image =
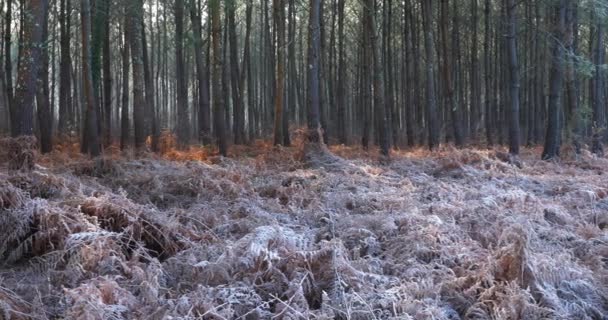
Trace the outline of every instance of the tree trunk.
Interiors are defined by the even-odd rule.
[[[519,153],[520,138],[519,117],[519,98],[520,84],[518,60],[517,54],[516,37],[517,20],[516,15],[516,5],[515,0],[507,0],[507,17],[508,21],[507,26],[507,46],[509,66],[510,76],[510,109],[508,113],[509,125],[509,150],[510,154],[517,156]]]
[[[125,11],[125,16],[123,26],[123,38],[122,61],[122,88],[121,111],[121,135],[120,146],[121,150],[125,150],[129,143],[130,128],[129,113],[129,97],[130,93],[129,88],[129,67],[130,69],[129,59],[130,55],[129,51],[129,38],[130,40],[128,22],[129,18]]]
[[[323,143],[320,124],[320,78],[319,74],[320,36],[320,4],[321,0],[310,0],[309,26],[308,57],[308,125],[308,141],[312,143]]]
[[[551,66],[548,113],[548,122],[544,148],[542,159],[547,160],[552,159],[559,156],[559,137],[560,133],[559,116],[562,104],[562,93],[564,66],[563,64],[564,54],[563,46],[567,5],[567,0],[561,0],[553,6],[555,6],[555,22],[554,32],[552,38],[553,46],[553,50]]]
[[[5,61],[6,89],[6,93],[11,126],[11,133],[14,137],[17,133],[17,125],[18,117],[17,119],[18,110],[14,104],[13,79],[13,67],[11,57],[11,38],[12,16],[12,4],[13,0],[7,0],[7,9],[5,19],[5,31],[4,35],[5,41],[4,48],[5,52],[4,55]]]
[[[435,90],[435,75],[436,73],[435,50],[432,27],[432,20],[433,0],[421,0],[422,4],[423,16],[424,40],[426,59],[426,83],[427,117],[427,122],[429,137],[428,143],[431,150],[436,149],[439,145],[439,126],[436,95]]]
[[[103,96],[104,109],[103,118],[103,138],[105,146],[110,146],[112,142],[112,81],[111,61],[112,59],[111,55],[110,32],[110,0],[105,0],[100,2],[103,4],[103,10],[102,14],[105,15],[103,21],[104,25],[103,38],[103,87],[104,91]]]
[[[91,42],[91,10],[89,0],[81,0],[81,21],[82,43],[82,66],[83,88],[86,106],[86,129],[87,150],[92,157],[97,157],[100,153],[100,149],[97,112],[97,107],[94,95],[93,80],[91,64],[92,63]]]
[[[129,4],[130,12],[128,21],[130,49],[133,72],[133,115],[135,148],[138,150],[145,148],[146,136],[145,120],[146,112],[146,102],[144,94],[145,79],[143,57],[143,43],[142,38],[143,32],[142,28],[143,24],[143,0],[136,0]]]
[[[593,63],[595,67],[594,74],[591,85],[592,89],[592,108],[593,112],[592,141],[592,147],[591,151],[596,155],[603,156],[604,152],[603,144],[606,133],[606,113],[604,103],[604,73],[603,69],[605,49],[604,46],[604,26],[598,13],[596,14],[595,37],[593,41]]]
[[[190,135],[189,131],[188,102],[188,94],[184,56],[183,49],[184,25],[183,27],[184,7],[183,0],[176,0],[174,6],[175,30],[175,50],[177,89],[177,113],[178,123],[177,128],[178,144],[180,149],[185,149],[188,144]]]
[[[578,49],[578,9],[576,3],[569,3],[568,6],[566,20],[566,28],[567,32],[565,41],[568,52],[567,85],[567,92],[569,111],[570,125],[572,141],[576,153],[580,155],[582,147],[582,116],[579,104],[580,87],[580,83],[575,66],[575,59]]]
[[[206,62],[203,56],[203,44],[201,36],[202,34],[201,18],[197,11],[197,7],[194,0],[190,0],[190,16],[193,28],[195,62],[196,64],[198,89],[199,93],[198,109],[198,124],[199,128],[198,137],[200,142],[204,145],[208,145],[211,143],[210,114],[209,76],[205,69]]]
[[[253,8],[252,0],[246,0],[246,26],[243,59],[243,67],[241,73],[241,88],[244,88],[245,78],[246,76],[247,92],[247,98],[248,130],[249,139],[251,140],[255,139],[256,132],[255,127],[256,127],[255,118],[256,90],[254,86],[254,75],[252,74],[251,49],[252,12]]]
[[[285,42],[285,29],[284,8],[284,4],[282,0],[273,0],[274,20],[275,25],[277,56],[276,62],[277,64],[275,83],[275,90],[274,105],[275,109],[274,118],[274,145],[281,145],[283,142],[283,124],[284,94],[285,76],[284,78]]]
[[[43,19],[41,44],[42,44],[41,50],[40,65],[37,80],[38,81],[36,98],[37,106],[38,122],[40,130],[40,145],[42,154],[51,152],[53,147],[52,142],[52,133],[53,117],[51,110],[49,96],[49,55],[47,42],[48,40],[48,20],[49,14],[48,10],[45,10],[45,15]]]
[[[227,142],[224,123],[225,114],[224,105],[224,98],[222,94],[222,90],[221,75],[223,71],[222,62],[222,52],[220,45],[222,36],[220,10],[220,0],[209,0],[209,5],[212,33],[212,48],[213,50],[212,77],[214,120],[216,136],[219,149],[221,155],[227,156]]]
[[[378,44],[378,30],[376,29],[375,14],[375,7],[374,0],[367,0],[365,3],[365,15],[367,20],[368,34],[369,36],[368,43],[372,57],[373,69],[373,78],[374,108],[376,113],[378,128],[380,151],[383,156],[389,156],[390,149],[389,140],[389,125],[385,103],[384,73],[380,48]]]
[[[338,130],[338,140],[340,144],[348,144],[348,133],[346,117],[346,112],[345,89],[347,86],[346,65],[345,43],[344,21],[345,15],[345,0],[338,0],[338,71],[337,92],[337,96]]]
[[[452,56],[450,53],[451,50],[455,50],[455,48],[449,48],[448,41],[448,28],[449,0],[441,0],[441,37],[443,60],[443,72],[445,96],[445,101],[450,111],[454,133],[454,139],[456,146],[461,147],[463,146],[464,142],[460,120],[459,108],[456,100],[454,96],[454,87],[452,73],[454,61],[452,61]]]
[[[68,133],[73,125],[71,122],[73,116],[71,78],[70,74],[71,70],[70,34],[71,24],[70,11],[71,13],[71,1],[67,0],[61,0],[60,17],[60,44],[61,58],[60,62],[59,109],[59,116],[58,131],[64,134]]]
[[[235,18],[236,6],[236,0],[229,0],[225,2],[228,26],[227,31],[230,44],[230,50],[229,54],[230,58],[230,70],[232,94],[233,116],[233,127],[234,143],[240,145],[245,143],[245,116],[243,104],[242,90],[240,78],[238,52],[237,34]]]
[[[19,60],[21,61],[18,70],[17,84],[13,103],[11,103],[11,107],[14,113],[12,133],[14,137],[33,135],[33,118],[34,104],[38,81],[36,79],[38,75],[38,71],[40,67],[44,19],[48,4],[48,0],[30,0],[25,3],[24,11],[23,40],[21,44],[20,56]]]
[[[159,145],[160,131],[158,127],[156,105],[154,87],[151,68],[151,63],[149,58],[147,40],[144,22],[142,18],[141,24],[142,40],[142,46],[145,87],[146,117],[148,120],[150,125],[151,145],[151,149],[154,153],[159,151]]]
[[[471,10],[473,15],[472,20],[472,41],[470,55],[471,53],[470,72],[470,103],[471,107],[470,114],[470,129],[471,137],[476,138],[481,126],[481,106],[482,104],[481,99],[482,95],[481,86],[481,75],[479,61],[479,50],[478,46],[479,38],[478,32],[479,16],[479,11],[478,0],[471,0],[472,4]]]

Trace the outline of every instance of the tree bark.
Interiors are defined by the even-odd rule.
[[[81,22],[82,44],[82,68],[83,88],[86,106],[86,132],[85,136],[88,143],[86,143],[88,152],[92,157],[100,156],[100,150],[97,111],[97,107],[94,95],[93,80],[91,62],[92,64],[91,41],[91,9],[89,0],[81,0]]]
[[[183,0],[175,0],[174,8],[175,28],[175,51],[176,67],[177,89],[177,114],[178,122],[177,126],[178,145],[180,149],[185,149],[188,144],[190,136],[188,109],[188,94],[184,56],[183,50],[184,42],[183,43],[184,31],[183,21],[184,13],[184,7]]]
[[[122,88],[121,111],[121,135],[120,146],[121,150],[125,150],[129,143],[130,130],[129,109],[129,94],[130,96],[129,88],[130,72],[129,56],[130,58],[129,41],[130,38],[129,33],[128,20],[129,18],[125,11],[123,27],[123,36],[122,61]]]
[[[606,113],[604,103],[604,72],[602,69],[605,62],[604,59],[605,50],[604,45],[604,25],[597,13],[595,19],[595,37],[593,41],[593,64],[595,65],[594,76],[591,83],[592,91],[592,108],[593,112],[592,141],[592,146],[591,150],[595,155],[604,156],[604,150],[603,143],[605,139],[607,129],[606,122]]]
[[[421,0],[423,15],[424,40],[426,59],[426,89],[427,111],[427,122],[429,137],[428,144],[430,149],[433,150],[439,146],[439,124],[437,106],[437,102],[435,90],[435,76],[436,72],[435,53],[435,48],[432,27],[432,16],[433,0]]]
[[[220,46],[222,34],[220,15],[220,4],[219,0],[209,0],[209,5],[212,33],[212,48],[213,53],[212,74],[214,121],[217,141],[220,154],[227,157],[227,142],[224,123],[225,114],[224,105],[224,98],[222,94],[222,90],[221,75],[223,71],[222,62],[222,51]]]
[[[374,108],[376,113],[379,135],[380,153],[384,156],[389,156],[390,149],[389,136],[389,124],[386,110],[385,101],[384,74],[381,52],[378,43],[378,32],[376,28],[375,15],[375,7],[374,0],[367,0],[365,3],[366,16],[368,29],[370,51],[371,51],[373,67],[373,78]]]
[[[49,55],[47,42],[48,38],[48,23],[49,13],[46,9],[42,24],[41,53],[40,62],[40,66],[38,70],[36,99],[37,105],[38,123],[40,130],[40,145],[42,154],[51,152],[53,147],[52,138],[53,114],[52,116],[49,95]]]
[[[24,17],[23,34],[20,53],[20,63],[18,69],[17,85],[15,91],[14,100],[10,107],[14,110],[13,127],[12,133],[14,137],[33,135],[33,115],[35,98],[38,83],[36,79],[38,75],[38,71],[40,67],[44,19],[48,4],[48,0],[30,0],[25,3],[23,10]]]
[[[464,143],[458,105],[454,96],[454,88],[452,71],[455,61],[452,61],[452,56],[450,53],[451,50],[455,50],[455,48],[449,48],[448,41],[448,28],[449,0],[441,0],[441,37],[443,60],[443,71],[442,73],[444,81],[445,99],[448,108],[449,108],[452,119],[452,125],[454,133],[454,141],[457,147],[462,147]]]
[[[562,104],[562,93],[564,66],[563,64],[564,54],[563,46],[567,5],[567,0],[559,0],[559,3],[555,4],[555,23],[554,30],[552,39],[553,47],[551,66],[548,113],[548,121],[544,149],[542,156],[542,160],[548,160],[559,156],[560,141],[559,137],[560,133],[559,116]]]
[[[308,141],[312,143],[323,143],[320,124],[320,83],[319,70],[320,40],[320,0],[310,0],[309,23],[308,63],[308,137]]]
[[[190,0],[190,16],[193,28],[195,63],[196,63],[197,77],[197,81],[199,93],[198,109],[198,122],[199,128],[198,137],[200,142],[204,145],[209,145],[211,141],[210,107],[209,76],[205,66],[206,62],[203,56],[203,42],[201,37],[202,33],[201,19],[200,14],[197,13],[197,7],[194,0]]]
[[[274,144],[279,145],[283,144],[283,120],[284,98],[285,77],[284,73],[285,49],[285,30],[284,7],[284,2],[281,0],[273,0],[274,19],[276,38],[277,59],[276,60],[277,68],[276,68],[274,105],[275,109],[274,118]]]
[[[133,115],[135,148],[138,150],[145,148],[146,136],[145,120],[146,112],[146,102],[144,94],[145,81],[143,57],[143,41],[142,37],[143,15],[143,0],[135,0],[129,4],[130,11],[128,21],[131,62],[133,71]]]
[[[110,27],[110,0],[105,0],[100,2],[103,4],[102,13],[105,16],[103,20],[104,27],[103,36],[103,83],[103,102],[104,106],[103,119],[103,140],[105,146],[110,146],[112,142],[112,83],[113,83],[111,66],[112,56],[111,58]]]
[[[519,69],[517,53],[516,36],[517,23],[516,10],[516,5],[515,0],[507,0],[507,46],[509,66],[510,76],[510,108],[508,113],[509,129],[509,153],[516,156],[519,155],[520,135],[519,118],[520,96],[519,98],[520,86]]]

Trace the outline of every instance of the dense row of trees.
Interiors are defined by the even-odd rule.
[[[558,157],[561,145],[572,145],[578,152],[588,144],[593,152],[601,155],[607,138],[606,32],[608,21],[608,4],[602,0],[383,0],[348,1],[344,0],[170,0],[0,0],[2,37],[0,56],[3,66],[0,81],[0,130],[16,136],[37,134],[43,152],[52,151],[52,139],[69,135],[80,136],[82,151],[95,155],[117,140],[122,148],[157,149],[162,130],[175,132],[181,149],[193,143],[216,144],[223,155],[230,145],[272,136],[275,144],[289,145],[292,128],[308,123],[310,140],[346,144],[378,145],[385,156],[392,147],[427,145],[432,149],[447,141],[461,147],[469,143],[504,144],[517,156],[520,145],[544,144],[543,159]]]

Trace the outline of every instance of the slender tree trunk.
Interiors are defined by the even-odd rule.
[[[5,31],[4,35],[5,43],[4,47],[5,53],[4,52],[5,63],[4,67],[6,78],[6,93],[8,105],[8,108],[11,120],[11,132],[14,137],[18,132],[17,124],[18,118],[17,119],[18,110],[15,105],[14,101],[13,82],[13,68],[11,56],[11,38],[12,16],[12,4],[13,0],[7,0],[7,9],[5,19]]]
[[[129,59],[130,55],[129,50],[129,39],[128,16],[126,13],[125,16],[123,26],[123,38],[122,61],[122,88],[121,111],[121,135],[120,146],[121,150],[125,150],[129,143],[130,128],[129,113],[129,67],[130,69]]]
[[[209,76],[205,66],[206,62],[203,56],[202,30],[200,14],[197,13],[197,7],[194,0],[190,0],[190,16],[193,28],[195,62],[196,64],[198,89],[199,93],[199,99],[198,104],[199,108],[198,119],[199,130],[198,137],[200,142],[204,145],[209,145],[211,142],[210,109]]]
[[[376,113],[379,135],[380,152],[384,156],[389,156],[390,149],[389,138],[389,125],[385,101],[384,74],[381,52],[378,43],[378,30],[376,29],[375,14],[375,7],[374,0],[367,0],[365,3],[365,13],[367,21],[369,40],[369,44],[372,57],[373,69],[373,78],[374,108]]]
[[[423,13],[424,34],[424,38],[426,58],[426,86],[427,108],[427,121],[429,137],[428,143],[431,150],[436,149],[439,145],[439,132],[440,128],[438,119],[437,102],[435,90],[435,73],[436,68],[435,57],[435,50],[432,27],[432,20],[433,0],[421,0]]]
[[[151,145],[151,149],[154,153],[159,151],[159,145],[160,131],[158,127],[155,94],[150,61],[148,53],[148,48],[145,27],[143,19],[141,20],[141,30],[143,60],[145,89],[146,115],[150,123]]]
[[[607,129],[606,122],[606,113],[604,103],[604,73],[603,69],[605,51],[604,44],[604,25],[597,13],[595,19],[595,37],[593,41],[593,62],[595,66],[594,77],[591,84],[592,90],[592,107],[593,111],[592,142],[592,147],[591,151],[596,155],[603,156],[604,152],[603,143],[604,142]]]
[[[274,105],[275,109],[274,118],[274,144],[279,145],[283,144],[283,119],[285,80],[284,62],[285,60],[285,29],[284,2],[281,0],[273,0],[273,4],[277,54],[277,69],[275,81],[275,90]]]
[[[145,120],[146,114],[146,102],[144,94],[145,86],[144,64],[143,57],[143,40],[142,38],[143,32],[142,28],[143,24],[143,0],[135,0],[129,4],[130,12],[128,21],[131,62],[133,70],[133,115],[135,148],[138,150],[145,148],[146,136]]]
[[[347,126],[348,122],[346,119],[346,109],[345,92],[347,85],[346,65],[345,40],[344,24],[345,14],[345,0],[338,0],[338,71],[337,94],[338,124],[338,139],[340,144],[348,144],[348,131]]]
[[[481,126],[481,108],[482,104],[481,99],[482,95],[481,84],[481,75],[479,61],[479,50],[478,46],[479,38],[478,30],[479,18],[479,9],[478,0],[471,0],[472,8],[471,8],[473,16],[472,19],[472,41],[470,55],[471,53],[470,72],[470,79],[471,83],[470,90],[470,101],[471,105],[470,118],[471,136],[476,139]]]
[[[82,43],[82,66],[83,88],[86,106],[86,137],[89,154],[93,157],[100,155],[100,150],[97,107],[94,94],[92,68],[91,65],[92,61],[91,44],[91,10],[89,0],[81,0],[81,21]]]
[[[562,105],[562,92],[564,67],[563,63],[564,55],[563,43],[564,39],[566,14],[567,8],[567,0],[560,0],[554,5],[555,15],[555,30],[552,38],[553,46],[553,50],[551,66],[548,114],[548,122],[544,150],[542,156],[542,160],[548,160],[559,156],[560,141],[559,137],[560,133],[559,116]]]
[[[186,73],[183,49],[184,25],[184,7],[183,0],[176,0],[174,6],[175,30],[176,69],[177,87],[177,111],[178,125],[177,132],[179,148],[184,149],[187,147],[190,136],[188,109],[188,94]]]
[[[393,11],[392,0],[388,0],[384,3],[386,14],[385,23],[386,29],[383,33],[385,34],[385,39],[384,43],[385,49],[385,61],[384,65],[386,68],[384,80],[386,80],[385,93],[385,112],[388,119],[389,117],[388,123],[389,137],[388,135],[389,144],[396,148],[397,148],[399,141],[399,119],[397,114],[397,110],[395,102],[393,64],[393,53],[392,30],[392,19]]]
[[[243,59],[243,69],[241,72],[241,88],[244,88],[245,80],[246,76],[247,92],[247,98],[248,130],[249,139],[251,140],[255,139],[256,130],[255,115],[256,94],[254,84],[254,75],[252,74],[251,42],[252,16],[253,7],[252,0],[246,0],[246,26]]]
[[[320,51],[320,4],[321,0],[310,0],[309,26],[308,57],[308,125],[308,141],[312,143],[323,143],[320,124],[320,78],[319,71],[320,65],[319,61]]]
[[[51,152],[53,147],[52,142],[52,132],[53,118],[50,105],[49,96],[49,52],[47,43],[48,39],[48,23],[49,13],[46,9],[42,24],[41,53],[37,81],[38,81],[36,98],[37,106],[38,122],[40,130],[40,145],[42,154]]]
[[[454,96],[454,88],[452,72],[455,61],[452,61],[452,56],[450,53],[451,50],[455,50],[455,48],[449,48],[448,41],[448,28],[449,0],[441,0],[441,15],[442,19],[441,24],[441,30],[443,62],[444,67],[443,68],[444,88],[446,95],[445,100],[450,111],[454,133],[454,139],[456,146],[461,147],[463,146],[464,142],[461,125],[458,104]]]
[[[110,31],[111,33],[110,24],[110,0],[104,0],[102,10],[103,10],[102,14],[105,15],[103,21],[104,25],[103,38],[103,87],[104,91],[103,98],[104,107],[103,120],[103,132],[104,136],[103,138],[105,146],[110,146],[112,142],[112,85],[113,81],[112,76],[111,61],[112,59],[111,54]]]
[[[21,136],[33,135],[33,117],[34,105],[38,82],[37,77],[40,66],[42,50],[43,26],[46,12],[48,4],[48,0],[29,0],[25,5],[23,14],[25,18],[23,26],[23,41],[21,42],[20,59],[21,62],[18,68],[17,84],[14,97],[14,101],[11,105],[15,114],[13,124],[14,128],[12,133],[14,137]]]
[[[508,21],[507,28],[507,47],[509,64],[510,78],[510,109],[508,113],[509,123],[509,152],[513,155],[519,155],[520,136],[519,119],[519,100],[520,84],[518,60],[517,54],[516,35],[517,20],[516,15],[516,5],[515,0],[507,0],[507,15]]]
[[[414,55],[412,38],[415,31],[408,27],[411,19],[411,10],[413,10],[410,0],[408,0],[404,6],[404,21],[403,25],[404,49],[405,61],[403,65],[404,67],[404,82],[402,87],[405,93],[405,111],[406,131],[408,147],[413,148],[416,143],[416,129],[414,124],[416,117],[416,107],[414,103],[414,96],[415,92],[412,90],[413,78],[413,65],[418,63],[413,61],[413,57]]]
[[[570,124],[572,140],[573,145],[577,154],[581,154],[582,145],[581,141],[582,137],[582,115],[579,106],[580,83],[575,66],[575,59],[578,49],[578,9],[576,3],[568,3],[568,6],[566,20],[566,48],[569,52],[568,57],[567,80],[566,87],[568,100]]]
[[[60,62],[59,109],[59,118],[58,131],[64,134],[69,132],[68,131],[72,125],[71,121],[73,118],[71,78],[70,74],[71,66],[70,38],[71,20],[69,12],[71,11],[71,1],[67,0],[61,0],[60,17],[60,44],[61,58]]]
[[[222,52],[220,45],[222,36],[220,10],[220,0],[209,0],[209,5],[212,33],[212,43],[213,53],[212,73],[213,99],[214,119],[216,136],[219,149],[221,155],[227,156],[227,142],[225,130],[224,102],[224,98],[222,94],[222,90],[221,75],[223,71],[222,62]]]

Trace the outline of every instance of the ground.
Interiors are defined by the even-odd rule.
[[[0,262],[0,319],[442,319],[606,319],[608,307],[608,160],[585,153],[576,157],[566,152],[560,162],[540,162],[540,149],[524,149],[520,167],[509,164],[500,150],[444,148],[435,152],[416,150],[393,153],[390,160],[376,158],[376,152],[344,147],[331,147],[332,153],[309,154],[304,148],[275,148],[259,141],[254,147],[233,148],[231,158],[212,157],[201,147],[183,153],[164,146],[163,156],[146,155],[135,157],[110,148],[102,160],[90,161],[77,153],[78,146],[62,145],[52,154],[39,157],[32,172],[8,171],[5,159],[0,159]]]

